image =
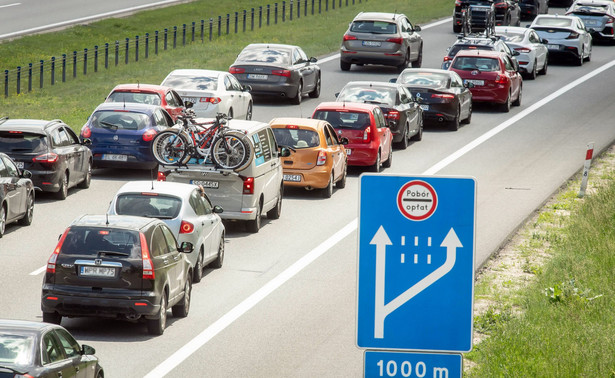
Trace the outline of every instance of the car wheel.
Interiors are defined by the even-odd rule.
[[[300,81],[298,85],[297,91],[297,95],[291,99],[291,102],[296,105],[300,105],[302,100],[302,90],[303,92],[302,82]]]
[[[225,247],[225,243],[224,234],[222,234],[219,243],[217,255],[216,259],[209,265],[214,269],[218,269],[222,267],[224,259]]]
[[[2,238],[4,234],[6,225],[6,216],[7,218],[6,210],[6,206],[2,205],[0,205],[0,238]]]
[[[163,335],[166,326],[167,310],[167,301],[166,294],[163,294],[161,299],[159,312],[158,319],[147,319],[147,326],[149,334],[156,335]]]
[[[345,62],[340,60],[340,69],[343,71],[349,71],[351,68],[351,63]]]
[[[317,80],[314,89],[309,93],[309,97],[313,98],[317,98],[320,96],[321,84],[321,79],[320,74],[317,78]]]
[[[590,60],[591,62],[592,47],[591,43],[590,45],[589,52],[587,58],[586,56],[585,61],[589,62]]]
[[[465,118],[462,122],[465,124],[469,124],[471,123],[472,113],[472,105],[471,102],[468,110],[468,114],[467,118]]]
[[[405,68],[407,68],[410,61],[410,50],[407,50],[404,59],[403,63],[402,63],[399,65],[397,67],[398,72],[402,72]]]
[[[544,66],[543,67],[539,72],[540,75],[545,75],[547,74],[548,66],[548,58],[549,57],[545,58]]]
[[[507,97],[505,103],[501,104],[501,111],[506,113],[510,111],[511,107],[511,95],[510,90]]]
[[[460,114],[461,116],[460,106],[458,105],[457,107],[456,114],[454,118],[449,124],[449,130],[452,131],[456,131],[459,129],[460,125]]]
[[[248,107],[246,113],[246,120],[250,120],[252,119],[253,111],[253,104],[251,101],[248,105]]]
[[[24,226],[27,226],[31,224],[33,219],[34,203],[34,194],[30,193],[26,201],[26,211],[23,218],[20,219],[19,223]]]
[[[283,184],[282,184],[279,191],[278,200],[275,207],[268,211],[267,214],[267,218],[270,219],[279,219],[281,215],[282,204],[283,192]]]
[[[512,103],[513,106],[519,106],[521,105],[522,95],[522,85],[519,89],[519,91],[517,99],[513,102]]]
[[[67,198],[68,192],[68,176],[65,172],[62,176],[59,181],[60,185],[60,189],[59,190],[56,194],[56,196],[59,200],[63,200]]]
[[[533,65],[533,69],[532,72],[527,75],[527,79],[530,80],[535,80],[537,76],[537,61],[535,60]]]
[[[584,55],[585,53],[583,48],[579,54],[578,59],[575,63],[578,66],[582,66],[584,61]]]
[[[59,325],[61,324],[62,316],[60,315],[56,312],[43,312],[43,322],[53,324]]]
[[[404,128],[403,135],[401,141],[397,143],[397,147],[402,150],[408,149],[407,148],[409,144],[409,140],[408,136],[409,130],[409,125],[407,122]]]
[[[415,68],[420,68],[422,65],[422,54],[423,46],[421,45],[419,50],[419,54],[416,60],[412,62],[412,67]]]
[[[321,193],[323,198],[331,198],[331,197],[333,193],[334,179],[334,175],[333,170],[328,181],[327,187],[324,188]]]
[[[419,121],[418,129],[417,133],[410,138],[413,141],[420,141],[422,140],[423,132],[423,122],[422,117]]]
[[[233,119],[234,115],[234,112],[232,108],[229,108],[228,113],[227,115],[229,119]]]
[[[257,211],[255,219],[246,221],[246,228],[248,232],[252,233],[256,233],[260,230],[261,224],[261,205],[260,202],[257,208]]]
[[[371,170],[376,173],[380,172],[381,168],[381,155],[379,150],[378,152],[376,161],[373,166],[372,164]]]
[[[204,250],[202,246],[199,252],[199,255],[195,264],[193,274],[193,282],[198,284],[201,280],[203,275],[203,262]]]
[[[183,298],[177,304],[172,307],[172,312],[174,317],[184,318],[188,316],[190,308],[191,297],[192,287],[192,279],[189,275],[186,279]]]
[[[341,189],[345,188],[346,184],[347,174],[347,162],[346,162],[342,178],[336,183],[336,187],[339,189]]]
[[[393,152],[392,148],[389,149],[389,154],[387,160],[381,165],[385,168],[390,168],[392,164]]]
[[[90,187],[92,174],[92,163],[93,162],[89,161],[84,179],[78,184],[79,188],[81,188],[86,189]]]

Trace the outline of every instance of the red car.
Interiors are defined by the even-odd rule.
[[[139,103],[162,106],[176,122],[178,116],[186,109],[182,99],[176,91],[170,88],[165,86],[146,84],[120,84],[115,87],[106,98],[105,102],[122,102]]]
[[[473,102],[487,102],[499,104],[502,111],[506,112],[510,111],[511,105],[518,106],[521,104],[523,80],[517,69],[519,65],[507,55],[501,52],[478,50],[462,50],[455,57],[449,69],[459,74],[464,81],[470,87]]]
[[[383,113],[378,105],[346,102],[324,102],[317,106],[311,118],[328,121],[334,128],[339,138],[346,137],[349,142],[345,147],[348,159],[348,165],[361,166],[369,166],[374,172],[379,172],[381,167],[390,167],[392,162],[392,133],[387,126]]]

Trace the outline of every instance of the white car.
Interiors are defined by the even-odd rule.
[[[218,206],[213,206],[203,189],[196,185],[180,183],[155,181],[129,181],[120,188],[111,202],[107,213],[111,215],[132,215],[159,218],[167,224],[180,244],[185,241],[194,244],[194,252],[185,255],[193,268],[193,282],[199,282],[202,277],[204,267],[208,265],[214,268],[221,268],[224,258],[224,244],[225,228],[218,214],[222,212],[222,208]]]
[[[185,104],[188,100],[193,104],[192,109],[198,117],[214,118],[217,113],[223,113],[232,118],[251,120],[253,111],[253,102],[249,87],[243,85],[232,75],[227,72],[201,69],[179,69],[171,72],[163,81],[161,85],[172,87],[181,97]]]
[[[519,64],[520,72],[528,79],[532,80],[536,78],[537,74],[546,74],[548,67],[548,50],[535,30],[529,28],[505,26],[495,26],[495,34],[500,37],[513,51],[520,52],[516,58]]]
[[[549,51],[550,60],[556,57],[568,58],[572,58],[577,65],[581,66],[583,62],[591,60],[592,46],[592,36],[586,28],[583,22],[579,17],[573,16],[547,15],[538,15],[531,24],[530,27],[536,31],[538,35],[546,45]]]

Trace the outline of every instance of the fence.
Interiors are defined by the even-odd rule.
[[[161,51],[177,48],[178,44],[182,46],[200,41],[202,43],[232,33],[244,32],[292,20],[319,14],[345,6],[353,5],[367,0],[290,0],[249,9],[209,19],[173,27],[140,36],[102,45],[96,45],[92,50],[85,48],[81,51],[74,51],[70,54],[62,54],[60,58],[52,57],[49,61],[41,60],[37,63],[30,63],[26,66],[19,66],[14,70],[4,70],[4,97],[8,97],[12,86],[16,93],[29,92],[37,85],[42,89],[47,81],[52,87],[57,81],[66,82],[67,78],[76,78],[79,74],[86,75],[90,72],[96,73],[103,69],[133,62],[148,58],[152,53],[156,55]]]

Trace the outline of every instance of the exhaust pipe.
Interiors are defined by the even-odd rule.
[[[439,122],[443,122],[444,120],[444,118],[443,117],[439,117],[438,120]]]

